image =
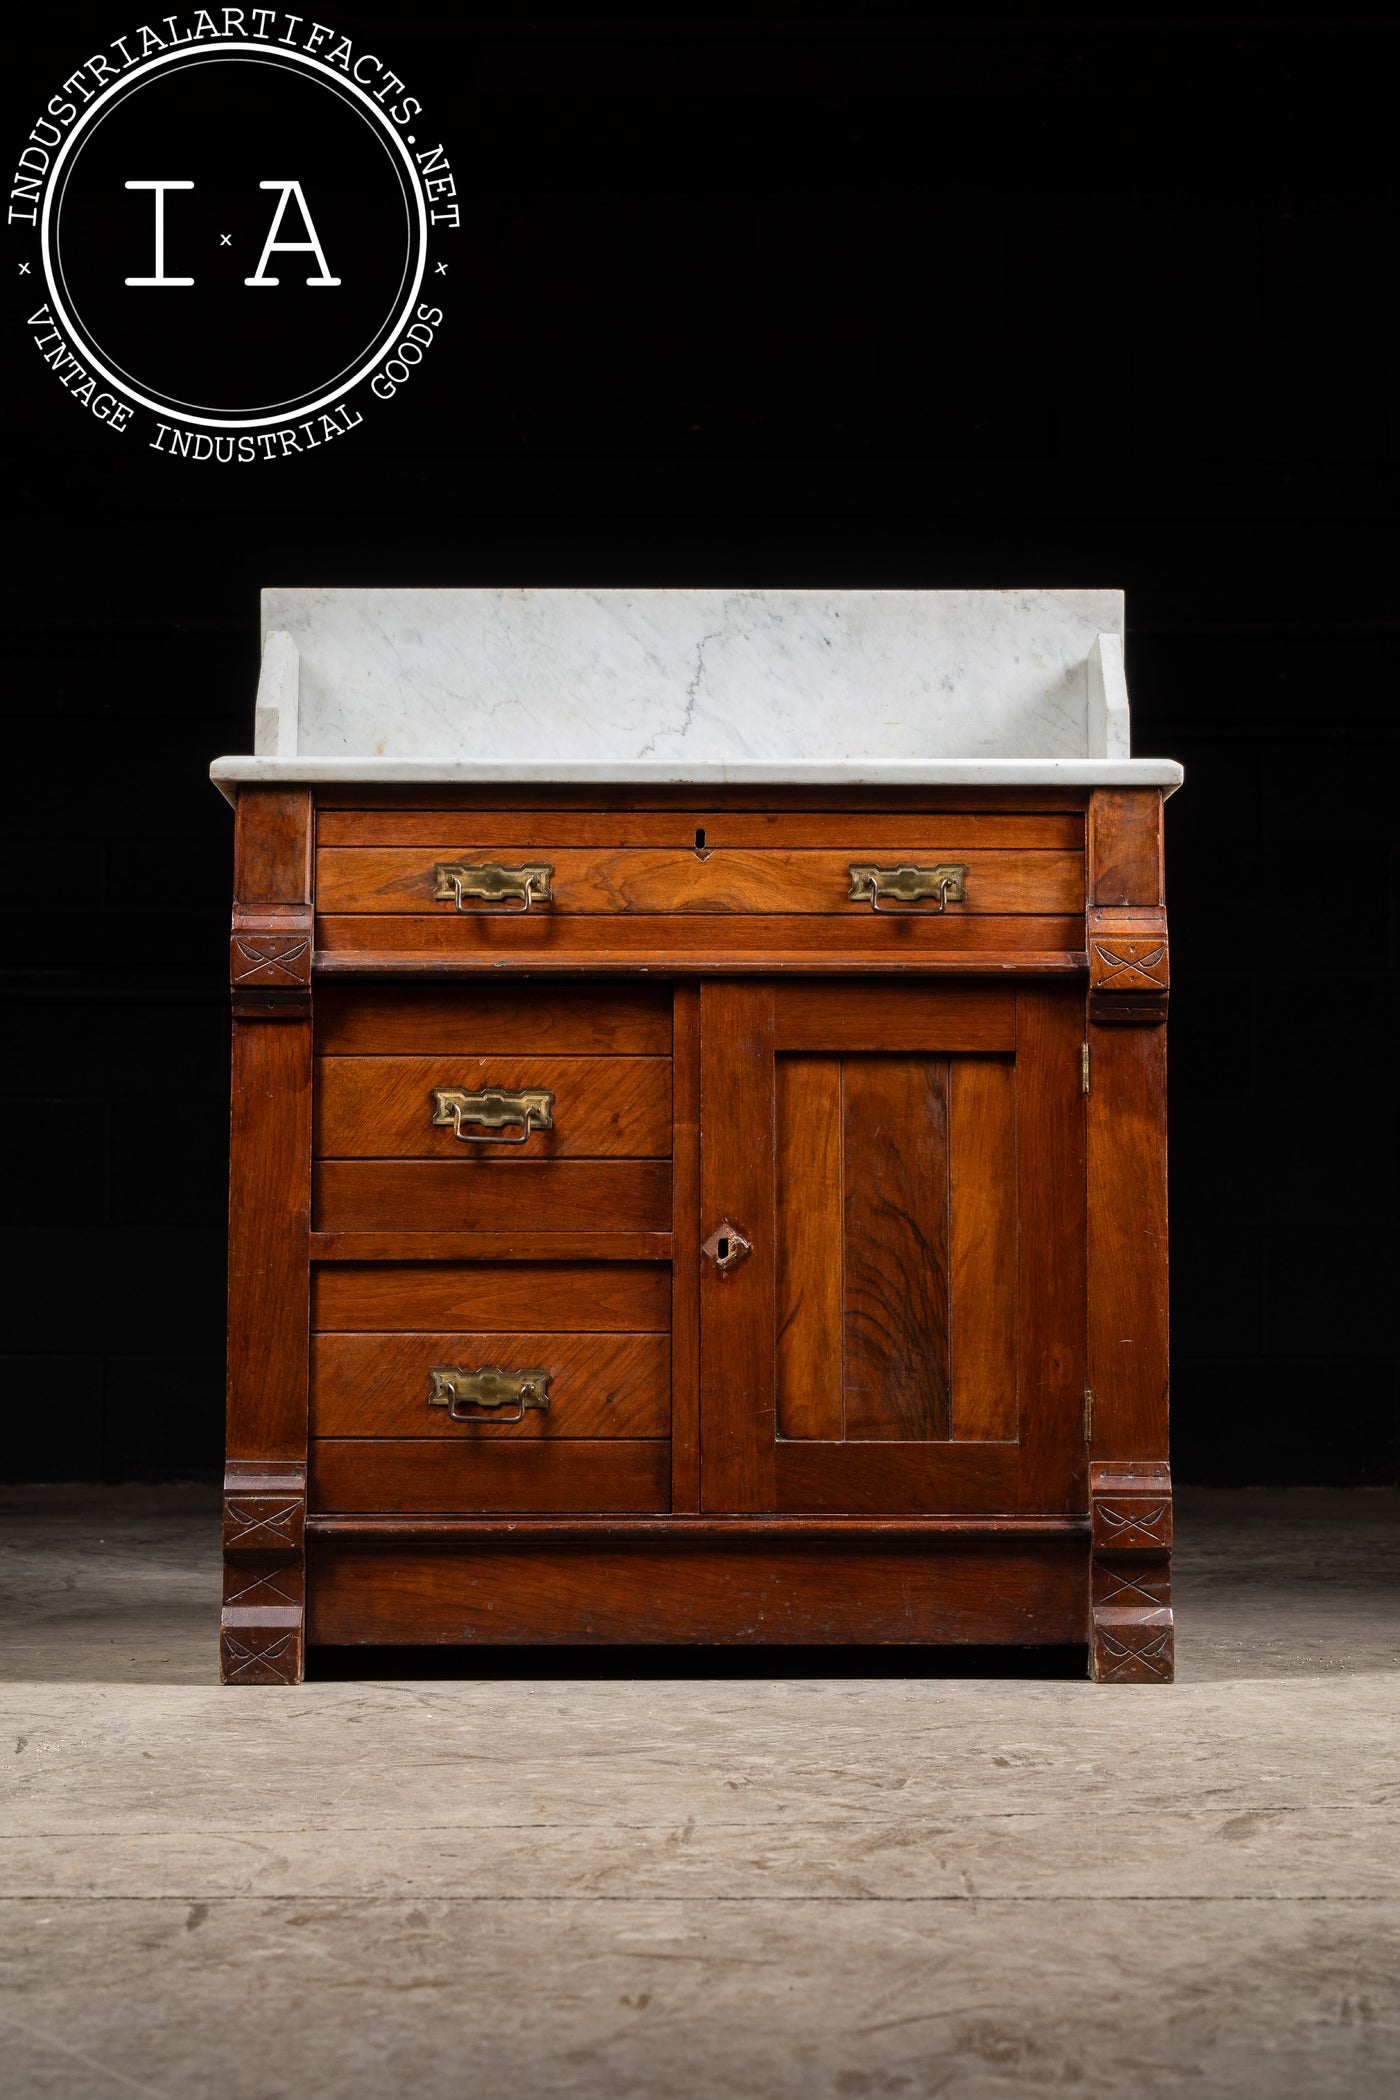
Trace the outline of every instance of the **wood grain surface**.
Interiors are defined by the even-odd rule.
[[[1089,903],[1097,907],[1124,906],[1156,907],[1165,903],[1163,880],[1163,796],[1160,789],[1095,789],[1091,799],[1088,837]]]
[[[848,1438],[908,1441],[948,1436],[948,1061],[931,1057],[865,1056],[841,1061],[843,1190],[842,1257],[844,1432]]]
[[[476,1437],[459,1443],[441,1439],[314,1439],[310,1446],[309,1507],[320,1512],[430,1514],[521,1511],[600,1512],[663,1511],[669,1508],[670,1454],[667,1439],[525,1441]]]
[[[841,1060],[823,1055],[782,1055],[776,1061],[775,1204],[775,1380],[777,1429],[781,1436],[839,1439],[843,1432],[843,1222]]]
[[[1009,985],[913,983],[903,980],[852,983],[844,978],[809,978],[796,983],[775,983],[774,1042],[778,1051],[925,1052],[1013,1051],[1015,1046],[1014,989]]]
[[[1066,1536],[985,1540],[789,1538],[776,1526],[762,1539],[701,1538],[625,1542],[381,1544],[312,1537],[310,1638],[323,1643],[813,1643],[1084,1642],[1088,1632],[1084,1541]]]
[[[950,1060],[949,1161],[950,1434],[956,1439],[1005,1439],[1017,1434],[1017,1289],[1018,1247],[1015,1066],[1009,1058],[967,1057]]]
[[[486,1155],[441,1161],[324,1160],[315,1165],[312,1214],[321,1229],[448,1229],[483,1233],[540,1230],[587,1232],[590,1228],[667,1231],[671,1217],[671,1170],[668,1162],[620,1160],[541,1161],[503,1158],[493,1150]]]
[[[721,848],[713,851],[555,846],[544,840],[532,852],[552,865],[552,902],[526,913],[485,904],[459,912],[453,903],[435,901],[435,864],[462,859],[461,849],[444,840],[419,848],[327,848],[317,851],[317,907],[322,914],[431,912],[461,918],[469,929],[505,918],[582,914],[739,913],[873,914],[869,903],[850,900],[850,863],[881,857],[892,865],[916,859],[915,848],[879,849],[853,836],[835,850]],[[1084,853],[977,848],[966,855],[965,902],[948,905],[946,915],[1080,912],[1084,906]],[[473,850],[469,859],[508,864],[522,850],[496,840]],[[880,916],[939,916],[924,905],[890,906]]]
[[[472,973],[518,963],[530,968],[609,969],[628,967],[675,971],[751,969],[944,967],[962,972],[1017,967],[1028,970],[1083,970],[1084,916],[919,914],[851,909],[846,913],[777,915],[770,913],[552,915],[542,908],[527,915],[430,917],[423,914],[323,914],[316,919],[317,970],[337,969]]]
[[[670,1341],[664,1333],[642,1334],[518,1331],[499,1332],[332,1333],[315,1336],[312,1349],[311,1434],[322,1437],[575,1438],[664,1437],[669,1433]],[[453,1419],[445,1407],[429,1405],[429,1368],[444,1364],[473,1370],[491,1364],[506,1370],[537,1368],[549,1371],[548,1410],[526,1409],[515,1424],[483,1416],[465,1421]]]
[[[432,1123],[435,1089],[547,1090],[553,1093],[552,1129],[531,1131],[523,1143],[500,1147],[502,1159],[667,1158],[671,1149],[671,1059],[565,1057],[519,1052],[482,1058],[456,1053],[425,1057],[321,1057],[317,1063],[316,1152],[323,1158],[454,1158],[495,1149]]]
[[[477,1263],[490,1261],[538,1264],[569,1262],[669,1262],[673,1253],[671,1232],[615,1229],[562,1231],[505,1229],[483,1232],[444,1230],[405,1229],[313,1231],[308,1238],[312,1262],[359,1263]]]
[[[727,1274],[705,1259],[700,1267],[702,1507],[715,1513],[773,1508],[774,1372],[773,1309],[774,1240],[773,1059],[773,991],[770,984],[720,980],[701,986],[701,1228],[707,1236],[723,1222],[734,1224],[752,1242],[752,1254]]]
[[[666,1332],[670,1323],[670,1276],[662,1263],[525,1263],[480,1261],[466,1264],[443,1261],[386,1265],[319,1265],[313,1272],[312,1320],[317,1331],[376,1332],[394,1330],[509,1328],[609,1333]]]
[[[784,1439],[775,1448],[775,1510],[785,1513],[814,1512],[859,1515],[1014,1513],[1021,1504],[1021,1450],[1013,1443],[846,1441],[835,1443]]]
[[[1017,992],[1018,1207],[1020,1258],[1018,1302],[1019,1434],[1024,1457],[1021,1508],[1045,1513],[1083,1511],[1087,1496],[1087,1455],[1083,1433],[1087,1320],[1085,1100],[1082,1092],[1083,996],[1079,987],[1022,987]]]
[[[547,994],[535,983],[474,983],[455,988],[429,984],[382,985],[370,983],[328,985],[317,990],[316,1047],[319,1055],[553,1055],[557,1056],[668,1055],[671,1049],[671,992],[666,985],[594,979],[550,984]]]
[[[672,1506],[675,1511],[696,1512],[701,1507],[700,1465],[700,997],[697,983],[679,982],[674,989],[673,1040],[674,1125],[672,1183]]]
[[[598,812],[611,816],[621,812],[729,811],[757,815],[799,812],[839,812],[848,819],[881,812],[911,815],[1084,813],[1090,792],[1082,787],[1036,785],[990,790],[985,786],[915,785],[786,785],[766,783],[699,787],[680,783],[642,786],[497,783],[408,785],[356,783],[324,784],[315,789],[317,810],[394,811],[438,810],[456,815],[518,809],[525,800],[532,810]]]
[[[861,859],[880,854],[948,859],[989,848],[1083,852],[1085,827],[1082,813],[1051,815],[965,811],[958,815],[916,814],[900,816],[812,811],[799,808],[731,810],[555,809],[525,808],[462,812],[457,816],[407,807],[358,811],[322,809],[316,836],[321,848],[415,847],[441,858],[483,857],[500,848],[532,852],[547,845],[572,848],[666,848],[697,853],[756,848],[845,850],[854,843]],[[451,838],[451,852],[441,852],[444,837]]]

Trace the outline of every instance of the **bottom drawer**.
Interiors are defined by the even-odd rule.
[[[669,1511],[671,1500],[671,1448],[669,1438],[489,1440],[477,1434],[465,1442],[411,1438],[319,1438],[311,1442],[308,1504],[311,1514],[443,1516],[498,1513],[656,1513]]]
[[[311,1434],[319,1438],[562,1439],[665,1438],[670,1432],[671,1337],[667,1333],[438,1332],[322,1333],[312,1337]],[[546,1373],[548,1407],[475,1411],[460,1402],[455,1410],[432,1401],[434,1368],[478,1369],[487,1365],[519,1372],[530,1366]]]

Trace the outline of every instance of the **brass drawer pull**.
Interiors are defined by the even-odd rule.
[[[434,901],[455,901],[456,910],[465,911],[464,897],[497,903],[514,898],[522,899],[518,910],[528,913],[533,902],[550,903],[554,901],[551,886],[553,864],[528,864],[514,867],[492,864],[473,866],[458,862],[434,864]]]
[[[473,1092],[449,1088],[432,1089],[432,1128],[451,1128],[455,1136],[463,1142],[524,1144],[535,1130],[553,1130],[553,1092],[546,1090],[507,1092],[495,1088]],[[507,1125],[521,1125],[519,1136],[480,1135],[462,1128],[464,1121],[484,1125],[487,1132],[504,1131]]]
[[[910,904],[937,896],[936,914],[943,912],[949,902],[962,903],[966,901],[965,884],[967,864],[941,864],[928,869],[906,865],[885,869],[865,864],[850,864],[851,885],[849,901],[868,901],[874,911],[880,911],[880,897]]]
[[[430,1368],[428,1405],[446,1407],[452,1420],[462,1421],[480,1418],[462,1411],[469,1408],[493,1411],[514,1405],[513,1414],[491,1414],[494,1422],[511,1423],[520,1421],[526,1408],[547,1412],[550,1406],[548,1388],[553,1374],[542,1368],[508,1371],[494,1364],[471,1370],[458,1366],[437,1365]]]

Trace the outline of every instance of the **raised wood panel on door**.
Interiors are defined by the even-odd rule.
[[[464,1150],[487,1148],[432,1122],[435,1089],[547,1090],[553,1093],[553,1129],[532,1131],[524,1143],[512,1144],[510,1156],[521,1160],[606,1157],[667,1158],[671,1149],[671,1067],[669,1058],[562,1058],[518,1052],[504,1056],[474,1057],[457,1053],[428,1057],[323,1057],[318,1061],[317,1156],[349,1158],[460,1158]]]
[[[701,854],[723,849],[783,848],[844,850],[854,841],[862,853],[925,854],[939,860],[990,849],[1083,852],[1086,826],[1082,814],[923,813],[901,816],[795,810],[502,810],[445,816],[441,811],[387,809],[380,811],[325,810],[318,820],[318,844],[324,848],[416,847],[434,858],[483,857],[504,844],[515,850],[552,845],[562,848],[669,848]],[[451,851],[441,851],[443,837],[451,838]]]
[[[1083,1211],[1082,999],[1072,991],[965,991],[971,1011],[959,1021],[957,991],[918,1013],[927,986],[868,986],[865,1011],[842,988],[717,982],[702,989],[702,1227],[727,1220],[753,1242],[754,1254],[725,1276],[707,1262],[702,1273],[702,1404],[706,1509],[875,1512],[1056,1511],[1073,1507],[1083,1470],[1080,1401],[1084,1358]],[[911,1008],[897,1027],[892,1019],[905,996]]]
[[[316,1051],[323,1056],[423,1055],[664,1056],[671,1052],[672,1002],[670,986],[595,980],[551,984],[546,992],[538,983],[438,985],[327,985],[317,990]]]
[[[669,1267],[662,1263],[477,1263],[323,1264],[312,1269],[312,1327],[318,1331],[373,1332],[529,1328],[605,1333],[665,1332],[670,1326],[671,1295]]]
[[[313,1219],[318,1230],[432,1230],[507,1235],[513,1232],[669,1231],[673,1208],[670,1162],[642,1160],[537,1161],[518,1157],[525,1148],[515,1147],[511,1158],[493,1149],[473,1148],[471,1155],[443,1161],[320,1160],[313,1175]]]
[[[848,915],[871,907],[850,901],[850,865],[878,852],[893,863],[914,859],[918,847],[877,848],[854,833],[837,851],[723,849],[708,852],[556,847],[544,841],[533,851],[552,865],[552,905],[537,907],[553,915],[578,914],[787,912]],[[320,913],[449,913],[473,922],[499,916],[502,908],[484,904],[458,913],[455,904],[434,902],[435,863],[461,859],[461,849],[442,842],[424,848],[322,849],[317,854],[317,906]],[[1085,903],[1083,853],[976,849],[966,854],[965,903],[948,906],[948,914],[1079,912]],[[484,862],[509,862],[514,848],[499,839],[472,852]]]
[[[668,1439],[489,1440],[477,1437],[456,1444],[443,1439],[313,1439],[310,1446],[309,1509],[318,1513],[449,1516],[497,1513],[655,1513],[670,1509],[670,1448]]]
[[[666,1437],[669,1431],[670,1340],[667,1334],[590,1334],[528,1331],[526,1332],[327,1333],[315,1336],[312,1349],[311,1422],[313,1437],[565,1438]],[[526,1409],[517,1423],[485,1416],[455,1420],[445,1407],[429,1405],[429,1369],[442,1364],[465,1368],[540,1369],[550,1373],[548,1410]]]

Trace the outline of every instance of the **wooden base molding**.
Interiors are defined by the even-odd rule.
[[[641,1532],[629,1539],[542,1538],[536,1526],[518,1538],[374,1541],[316,1534],[311,1540],[310,1640],[327,1645],[820,1644],[1074,1644],[1086,1638],[1083,1539],[1070,1535],[957,1538],[819,1535],[784,1525],[746,1536],[705,1530],[682,1538]]]
[[[1172,1510],[1170,1467],[1163,1462],[1095,1462],[1090,1469],[1092,1542],[1090,1663],[1093,1680],[1108,1683],[1172,1682],[1174,1674],[1174,1628],[1170,1589]]]

